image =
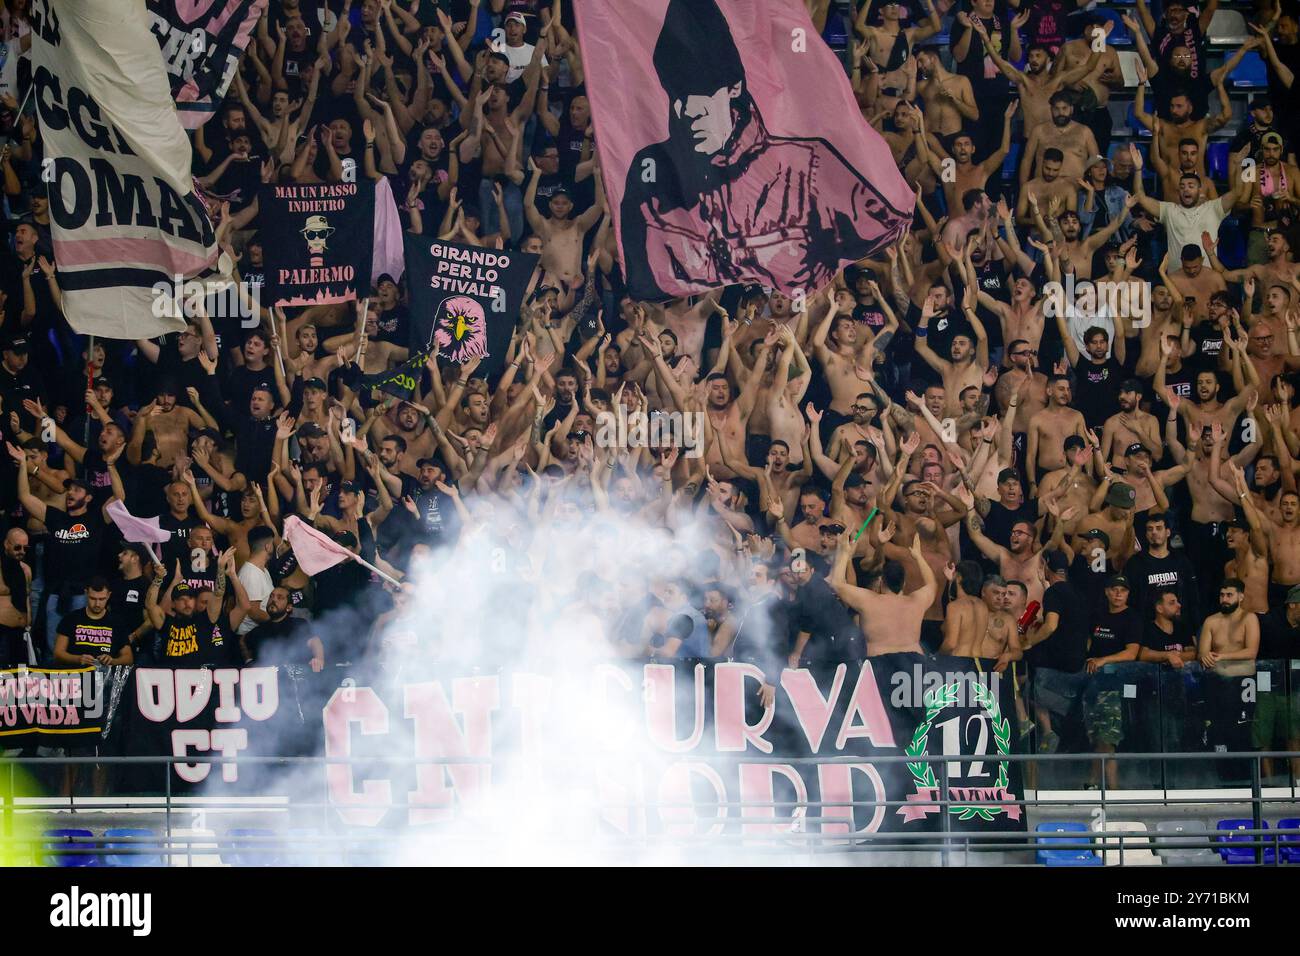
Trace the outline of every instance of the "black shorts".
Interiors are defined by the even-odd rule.
[[[27,644],[24,638],[24,628],[0,627],[0,668],[8,668],[29,664]]]

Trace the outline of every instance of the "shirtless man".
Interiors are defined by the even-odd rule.
[[[1243,412],[1256,392],[1253,388],[1244,389],[1226,403],[1219,402],[1220,385],[1216,374],[1211,371],[1202,371],[1197,374],[1194,386],[1196,400],[1178,402],[1178,412],[1185,420],[1189,436],[1198,435],[1202,430],[1216,424],[1226,432],[1230,432],[1239,415]],[[1154,387],[1158,395],[1166,390],[1162,365],[1155,376]]]
[[[724,373],[712,372],[705,379],[705,411],[716,440],[709,443],[705,458],[706,464],[717,478],[735,478],[735,471],[725,464],[720,443],[726,443],[727,457],[737,461],[745,460],[745,439],[748,421],[757,401],[762,375],[756,370],[749,375],[738,395],[734,395],[731,384]],[[759,362],[766,362],[767,343],[760,353]]]
[[[384,404],[371,408],[367,414],[368,429],[378,442],[395,435],[403,439],[406,447],[406,461],[415,461],[432,456],[437,448],[437,441],[430,425],[428,410],[411,402],[395,401],[390,405],[387,399]]]
[[[1062,444],[1066,466],[1045,474],[1039,483],[1036,495],[1042,503],[1042,510],[1054,509],[1062,514],[1078,516],[1087,515],[1091,509],[1090,504],[1097,488],[1097,483],[1093,476],[1094,453],[1085,439],[1077,435],[1069,435]],[[1066,533],[1074,533],[1074,518],[1062,521],[1058,520]]]
[[[966,527],[972,542],[988,559],[997,563],[1002,577],[1007,580],[1015,579],[1024,582],[1030,602],[1040,602],[1048,585],[1044,560],[1046,554],[1055,549],[1061,542],[1060,526],[1046,546],[1039,547],[1036,542],[1036,528],[1031,521],[1017,521],[1012,525],[1009,547],[1004,547],[990,540],[982,531],[982,523],[975,513],[971,511],[966,518]]]
[[[1091,233],[1085,238],[1081,238],[1081,224],[1077,211],[1065,208],[1056,217],[1064,242],[1059,244],[1059,257],[1072,264],[1076,279],[1092,279],[1094,254],[1115,234],[1123,223],[1125,216],[1115,216],[1106,226]],[[1136,204],[1136,199],[1130,195],[1125,202],[1125,213]]]
[[[157,451],[157,465],[168,468],[189,449],[189,429],[200,430],[206,427],[216,428],[216,422],[209,417],[206,421],[196,410],[177,405],[177,388],[173,385],[164,382],[159,387],[154,401],[141,408],[134,421],[131,439],[127,449],[128,461],[133,465],[139,465],[143,459],[143,446],[147,434],[152,433]]]
[[[1300,583],[1300,495],[1292,491],[1284,491],[1279,496],[1280,520],[1275,521],[1259,511],[1247,494],[1239,493],[1239,499],[1252,530],[1258,527],[1266,534],[1271,570],[1268,599],[1269,606],[1282,606],[1290,588]]]
[[[1239,579],[1225,579],[1219,591],[1219,611],[1208,616],[1203,623],[1197,649],[1200,663],[1207,670],[1215,668],[1223,661],[1254,661],[1258,655],[1259,643],[1259,621],[1254,613],[1249,613],[1243,605],[1244,585]]]
[[[1194,322],[1204,321],[1208,316],[1209,302],[1214,293],[1226,291],[1226,284],[1223,278],[1218,272],[1204,267],[1204,258],[1200,247],[1189,244],[1183,247],[1180,254],[1181,270],[1171,273],[1170,278],[1175,288],[1189,305]]]
[[[1019,181],[1022,189],[1029,183],[1032,171],[1036,169],[1042,175],[1048,151],[1053,149],[1061,154],[1059,173],[1071,186],[1083,175],[1088,160],[1100,152],[1094,135],[1089,128],[1073,119],[1074,107],[1071,95],[1060,90],[1049,98],[1052,125],[1037,126],[1029,132],[1019,173]]]
[[[981,597],[984,574],[976,561],[963,561],[957,565],[949,564],[945,569],[945,576],[950,585],[956,583],[958,596],[950,600],[945,611],[943,629],[944,637],[938,654],[973,658],[977,656],[988,629],[989,617],[989,608]]]
[[[1090,503],[1090,513],[1078,521],[1073,530],[1072,546],[1077,553],[1091,554],[1084,542],[1089,538],[1102,542],[1108,560],[1113,568],[1121,569],[1134,550],[1134,508],[1138,496],[1132,484],[1116,481],[1108,472],[1099,484]],[[1104,537],[1096,538],[1099,531]]]
[[[1300,266],[1295,261],[1288,234],[1282,230],[1271,230],[1265,238],[1264,248],[1266,257],[1265,261],[1249,265],[1239,270],[1225,270],[1216,257],[1211,259],[1211,264],[1227,282],[1248,282],[1246,301],[1253,300],[1255,288],[1268,289],[1273,286],[1288,288],[1300,277]],[[1300,189],[1300,172],[1297,172],[1295,181]],[[1252,203],[1256,195],[1252,191]]]
[[[1112,91],[1123,88],[1125,84],[1118,54],[1105,40],[1113,28],[1113,21],[1105,20],[1095,14],[1080,14],[1085,18],[1092,16],[1094,21],[1083,27],[1083,35],[1064,44],[1052,66],[1052,71],[1061,88],[1081,92],[1086,100],[1094,104],[1093,110],[1103,110],[1107,108]]]
[[[1175,420],[1180,399],[1167,389],[1166,400],[1172,410],[1165,426],[1166,444],[1177,465],[1168,472],[1171,482],[1181,475],[1186,478],[1188,491],[1192,499],[1191,519],[1183,531],[1186,553],[1195,566],[1202,585],[1212,588],[1217,582],[1227,559],[1227,550],[1221,534],[1225,523],[1232,519],[1234,502],[1220,490],[1224,482],[1213,480],[1219,469],[1212,460],[1222,457],[1225,433],[1217,422],[1200,432],[1188,431],[1189,446],[1194,443],[1194,454],[1178,441]]]
[[[1086,435],[1086,425],[1083,415],[1071,406],[1072,392],[1068,377],[1063,374],[1053,374],[1047,381],[1048,406],[1030,419],[1028,431],[1026,463],[1030,484],[1031,497],[1036,495],[1039,481],[1046,473],[1066,466],[1065,439],[1072,435],[1082,438]]]
[[[1008,344],[1004,354],[1004,364],[1010,368],[1020,367],[1013,360],[1010,343],[1023,340],[1026,352],[1032,353],[1032,359],[1036,361],[1045,321],[1043,305],[1046,299],[1038,296],[1034,282],[1022,275],[1016,279],[1011,289],[1011,301],[1007,303],[989,296],[981,290],[978,294],[979,304],[995,313],[1000,319],[1002,331],[1002,341]],[[1011,379],[1019,386],[1019,377]],[[1047,403],[1044,395],[1041,402]]]
[[[1218,195],[1214,182],[1205,172],[1205,165],[1201,156],[1202,144],[1192,137],[1184,137],[1178,141],[1176,154],[1177,162],[1167,161],[1160,151],[1156,150],[1151,153],[1152,164],[1159,178],[1162,196],[1172,196],[1177,194],[1182,175],[1194,175],[1200,180],[1203,199],[1215,199]],[[1154,120],[1156,142],[1162,141],[1163,124],[1157,116]]]
[[[231,520],[210,513],[200,493],[192,473],[188,468],[183,475],[183,479],[189,487],[195,511],[200,520],[207,524],[213,531],[227,538],[230,547],[235,548],[236,560],[242,564],[249,558],[248,534],[253,528],[263,525],[274,528],[265,504],[260,486],[254,483],[246,488],[240,498],[240,520]]]
[[[985,371],[989,368],[988,338],[987,333],[974,308],[974,287],[968,285],[963,308],[976,337],[974,344],[964,333],[952,336],[949,358],[941,358],[928,346],[926,338],[932,313],[928,307],[924,308],[916,331],[915,352],[942,377],[947,401],[944,410],[944,417],[956,418],[961,414],[960,395],[969,386],[980,388]]]
[[[979,111],[969,79],[949,72],[943,66],[935,49],[921,49],[916,56],[918,71],[918,92],[924,104],[924,112],[928,120],[928,130],[942,141],[960,131],[966,121],[973,122],[979,119]]]
[[[1109,460],[1115,467],[1121,467],[1126,457],[1126,451],[1132,444],[1140,444],[1149,451],[1153,460],[1158,461],[1164,455],[1160,424],[1157,418],[1139,408],[1144,389],[1140,380],[1130,378],[1121,384],[1118,394],[1119,411],[1105,421],[1101,437],[1101,452],[1104,460]]]
[[[831,392],[830,411],[835,414],[827,417],[829,431],[851,419],[851,409],[856,398],[874,377],[862,354],[865,346],[860,343],[861,330],[858,323],[849,315],[840,314],[838,304],[832,301],[826,316],[812,333],[810,340],[814,354],[819,362]]]
[[[910,548],[911,562],[917,567],[921,580],[920,586],[906,593],[900,580],[890,593],[869,590],[847,583],[846,578],[850,557],[854,550],[853,536],[857,530],[846,528],[838,541],[834,564],[827,580],[839,599],[857,613],[866,641],[868,657],[889,653],[922,651],[920,639],[923,619],[938,594],[934,572],[923,555],[920,536],[914,536]],[[888,533],[882,530],[881,535],[883,542]],[[895,579],[883,574],[882,584],[886,578]]]
[[[1011,140],[1011,124],[1018,102],[1013,100],[1008,106],[1004,115],[1003,137],[999,149],[977,164],[972,161],[976,150],[975,142],[969,133],[959,132],[951,138],[951,152],[936,140],[930,142],[923,138],[917,141],[918,150],[943,185],[945,201],[949,210],[959,208],[962,196],[972,189],[983,191],[991,175],[1000,172],[1003,162],[1010,150]]]
[[[541,261],[541,267],[569,286],[581,280],[583,273],[583,244],[587,232],[599,222],[605,210],[604,192],[599,167],[595,168],[595,203],[577,217],[571,218],[575,205],[566,190],[557,191],[548,202],[550,217],[544,217],[537,211],[536,196],[542,173],[530,157],[529,164],[532,174],[523,200],[525,216],[532,231],[542,237],[544,244]]]
[[[797,469],[803,465],[803,443],[806,427],[804,419],[798,408],[811,380],[811,369],[791,329],[785,326],[778,326],[778,343],[780,350],[773,355],[774,366],[761,391],[748,426],[750,432],[769,436],[771,440],[784,442],[788,453],[788,463]],[[763,413],[762,430],[756,422],[760,409]],[[756,369],[749,374],[760,374],[760,370]]]
[[[1054,208],[1073,210],[1077,208],[1077,191],[1074,180],[1063,176],[1062,169],[1064,155],[1060,149],[1053,146],[1043,149],[1038,176],[1023,183],[1017,203],[1017,222],[1029,226],[1036,225],[1038,209],[1049,212]],[[1021,163],[1022,173],[1028,167],[1028,163]]]
[[[1011,595],[1021,593],[1002,581],[999,575],[985,579],[983,590],[984,601],[989,610],[986,632],[977,645],[973,657],[999,661],[1006,655],[1019,649],[1018,616],[1011,611]]]
[[[1268,539],[1261,521],[1249,519],[1248,496],[1242,500],[1243,511],[1247,513],[1246,522],[1235,518],[1228,526],[1226,540],[1232,556],[1225,566],[1224,573],[1225,580],[1234,578],[1242,581],[1244,586],[1243,602],[1247,612],[1255,614],[1268,613],[1269,578]],[[1245,489],[1244,477],[1237,487]]]
[[[1023,442],[1030,420],[1048,405],[1047,390],[1047,376],[1035,370],[1038,351],[1029,341],[1022,338],[1010,340],[1005,351],[1008,367],[998,379],[994,392],[1000,410],[1005,414],[1014,413],[1013,432],[1020,436],[1019,441]]]
[[[1030,44],[1023,72],[1006,61],[992,45],[986,43],[984,49],[1000,71],[1018,88],[1024,129],[1031,130],[1051,123],[1050,97],[1057,92],[1084,80],[1097,66],[1110,58],[1118,59],[1113,50],[1105,48],[1104,52],[1093,51],[1084,41],[1072,41],[1062,48],[1062,56],[1053,63],[1049,49],[1041,44]],[[1081,57],[1066,63],[1063,58],[1073,45],[1084,43]],[[982,38],[987,32],[980,20],[976,19],[971,21],[975,30]]]

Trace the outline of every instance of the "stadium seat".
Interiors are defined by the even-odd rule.
[[[1060,833],[1064,837],[1055,839],[1040,837],[1037,841],[1041,847],[1056,844],[1076,844],[1064,849],[1039,849],[1036,854],[1037,862],[1046,866],[1102,866],[1102,857],[1096,852],[1078,845],[1088,838],[1089,830],[1086,824],[1073,822],[1058,822],[1043,822],[1037,825],[1036,833]]]
[[[156,844],[136,842],[148,838],[156,838],[157,834],[153,830],[144,828],[113,828],[105,831],[105,841],[103,848],[106,852],[102,854],[102,865],[110,867],[158,867],[164,865],[162,854],[158,852],[142,852],[160,850]]]
[[[1209,174],[1212,179],[1223,181],[1228,180],[1228,164],[1230,143],[1225,141],[1217,141],[1207,144],[1206,158]]]
[[[1132,36],[1117,12],[1099,7],[1090,12],[1103,17],[1113,22],[1114,26],[1107,40],[1109,46],[1130,46],[1133,42]]]
[[[1129,50],[1118,50],[1117,52],[1125,87],[1132,89],[1140,84],[1137,66],[1140,61],[1140,56],[1137,52]]]
[[[286,832],[286,843],[281,865],[289,866],[310,867],[335,865],[337,861],[330,848],[320,843],[321,832],[314,828],[289,828]]]
[[[283,848],[281,844],[270,841],[277,835],[275,830],[263,828],[232,828],[227,833],[227,840],[221,844],[221,855],[222,861],[232,866],[245,867],[263,867],[283,865]],[[239,838],[255,838],[245,843]]]
[[[1014,182],[1016,178],[1019,157],[1023,149],[1023,144],[1013,142],[1003,163],[1001,175],[1004,182]]]
[[[1213,865],[1222,862],[1220,855],[1207,846],[1193,844],[1202,844],[1208,839],[1208,826],[1201,820],[1166,820],[1157,822],[1156,829],[1157,837],[1164,845],[1156,847],[1156,854],[1168,865]],[[1179,835],[1185,839],[1179,840]]]
[[[1152,852],[1149,840],[1128,836],[1132,834],[1146,834],[1148,830],[1146,824],[1141,822],[1107,821],[1102,828],[1105,834],[1123,834],[1122,851],[1120,837],[1103,837],[1105,866],[1114,866],[1161,865],[1161,859]]]
[[[1282,855],[1282,862],[1289,864],[1300,864],[1300,832],[1294,833],[1289,833],[1279,836],[1279,849]],[[1288,818],[1279,820],[1276,827],[1277,831],[1300,831],[1300,822],[1300,818]]]
[[[1251,36],[1242,13],[1236,10],[1220,9],[1215,12],[1207,32],[1207,38],[1210,45],[1235,48],[1241,46]]]
[[[92,830],[71,828],[72,829],[52,829],[42,832],[45,837],[59,838],[57,842],[47,842],[44,846],[46,851],[71,847],[77,848],[72,852],[48,853],[43,860],[43,865],[51,867],[92,867],[100,865],[100,859],[94,852],[95,844],[73,843],[71,838],[93,838]]]
[[[1257,846],[1251,844],[1259,841],[1260,837],[1237,833],[1239,831],[1256,829],[1253,821],[1247,817],[1219,820],[1216,829],[1221,834],[1214,839],[1220,844],[1219,853],[1227,864],[1252,864],[1257,862]],[[1276,853],[1274,847],[1264,847],[1263,862],[1269,864],[1276,862]],[[1259,829],[1264,830],[1269,829],[1267,821],[1261,821]]]
[[[1257,53],[1252,50],[1246,53],[1229,77],[1233,86],[1240,89],[1267,88],[1267,70],[1264,62]]]
[[[1126,117],[1128,127],[1132,130],[1134,136],[1145,138],[1150,138],[1151,134],[1150,130],[1136,119],[1134,110],[1135,104],[1131,103],[1127,106]]]

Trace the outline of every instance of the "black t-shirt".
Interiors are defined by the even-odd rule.
[[[1191,337],[1195,345],[1195,352],[1186,361],[1197,371],[1217,371],[1224,344],[1223,331],[1214,323],[1206,319],[1194,326],[1191,331]]]
[[[1173,622],[1173,633],[1168,633],[1158,627],[1153,619],[1147,621],[1144,627],[1142,640],[1143,646],[1151,650],[1160,652],[1175,651],[1196,647],[1197,643],[1195,632],[1184,615]]]
[[[1088,619],[1082,594],[1070,581],[1062,581],[1050,586],[1044,594],[1043,609],[1045,615],[1054,612],[1059,616],[1057,626],[1051,637],[1030,649],[1031,662],[1034,666],[1053,669],[1069,673],[1077,673],[1083,669],[1086,661],[1089,634]]]
[[[1092,626],[1088,654],[1089,658],[1104,657],[1122,652],[1130,644],[1138,645],[1142,644],[1142,624],[1137,612],[1131,608],[1127,608],[1117,614],[1105,611],[1097,615]]]
[[[172,614],[166,617],[160,631],[162,639],[161,657],[168,664],[175,667],[195,667],[214,662],[226,654],[225,637],[234,632],[213,624],[206,613],[197,612],[187,617]]]
[[[1131,587],[1131,605],[1145,617],[1150,611],[1150,598],[1155,589],[1176,588],[1178,598],[1182,606],[1184,619],[1195,621],[1199,619],[1200,600],[1198,595],[1194,568],[1189,560],[1181,551],[1170,550],[1166,557],[1158,558],[1147,552],[1136,553],[1127,563],[1124,570]]]
[[[142,574],[140,577],[128,580],[122,579],[113,582],[110,603],[111,612],[126,626],[128,634],[140,626],[144,613],[144,602],[149,586],[149,579]]]
[[[991,501],[988,513],[983,520],[983,532],[988,539],[1004,547],[1010,547],[1010,533],[1014,524],[1021,521],[1036,522],[1039,512],[1038,499],[1027,499],[1015,510],[1009,509],[997,501]]]
[[[68,639],[67,652],[72,655],[88,654],[97,658],[106,654],[114,658],[126,643],[133,628],[128,628],[121,619],[110,613],[96,619],[92,618],[87,609],[81,608],[61,618],[56,632]]]
[[[865,655],[862,631],[853,620],[851,612],[839,599],[821,574],[814,571],[814,575],[807,583],[800,586],[790,608],[789,617],[794,635],[806,631],[811,635],[803,653],[805,659],[828,661],[849,661],[862,659]]]
[[[98,573],[102,547],[106,537],[106,529],[99,510],[92,506],[82,515],[74,517],[59,509],[48,506],[44,523],[49,532],[46,554],[46,581],[48,590],[53,591],[65,586],[74,592],[83,589],[88,580]]]
[[[245,365],[236,367],[231,370],[227,384],[226,393],[229,399],[231,412],[235,416],[248,416],[251,396],[255,389],[263,388],[269,391],[275,402],[279,402],[279,394],[275,381],[275,372],[269,364],[259,370],[254,370]]]
[[[1082,413],[1089,427],[1102,427],[1107,419],[1118,411],[1118,389],[1125,376],[1122,365],[1111,355],[1102,364],[1096,364],[1085,354],[1081,354],[1074,368],[1076,379],[1074,394],[1074,407]]]
[[[274,416],[259,421],[246,413],[236,419],[237,423],[235,431],[237,448],[235,467],[250,480],[261,482],[266,478],[270,469],[274,448],[277,425]]]
[[[257,626],[244,637],[253,664],[263,658],[276,663],[301,663],[306,656],[305,643],[309,626],[307,621],[289,615],[279,621],[269,621]]]

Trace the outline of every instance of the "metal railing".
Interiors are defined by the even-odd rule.
[[[620,837],[606,831],[595,837],[602,849],[634,853],[666,848],[704,852],[720,850],[758,856],[819,856],[827,854],[931,854],[942,866],[991,861],[987,854],[1004,853],[1003,865],[1030,864],[1038,850],[1081,850],[1116,857],[1120,866],[1158,851],[1225,850],[1228,831],[1208,830],[1202,834],[1092,829],[1086,833],[1034,832],[1033,817],[1083,816],[1094,826],[1111,822],[1111,811],[1165,813],[1197,809],[1206,816],[1230,806],[1253,826],[1231,832],[1232,850],[1253,852],[1255,865],[1281,865],[1300,843],[1300,832],[1265,828],[1266,807],[1287,808],[1281,815],[1300,816],[1300,788],[1264,788],[1259,761],[1300,757],[1295,751],[1232,753],[1006,754],[993,760],[1029,765],[1075,762],[1100,763],[1099,789],[1076,795],[1071,792],[1029,791],[1009,801],[950,794],[948,765],[955,755],[799,757],[745,756],[743,763],[796,765],[930,763],[941,787],[924,805],[938,809],[938,825],[921,832],[842,832],[855,826],[854,811],[877,812],[917,806],[917,800],[807,800],[670,802],[649,800],[599,801],[599,810],[669,810],[726,811],[726,817],[697,817],[692,832],[680,832],[680,825]],[[338,825],[332,813],[344,808],[330,801],[324,774],[328,766],[510,765],[511,760],[483,758],[240,756],[192,756],[0,758],[0,780],[7,774],[10,785],[0,804],[0,851],[20,851],[32,862],[66,856],[146,855],[168,861],[234,857],[248,864],[259,858],[282,863],[323,858],[377,862],[398,838],[415,834],[437,846],[471,845],[483,838],[474,827],[363,828]],[[265,794],[258,798],[177,794],[172,787],[172,765],[199,763],[319,768],[324,799],[303,801]],[[96,799],[15,797],[13,782],[18,768],[94,765],[159,765],[163,774],[162,797],[121,795]],[[1139,760],[1186,761],[1248,760],[1252,770],[1248,786],[1191,792],[1112,790],[1105,786],[1107,764]],[[61,826],[118,812],[162,814],[161,833],[150,837],[51,836],[19,833],[18,820],[48,814]],[[176,825],[185,813],[206,823],[208,814],[280,814],[292,825],[306,815],[320,824],[313,833],[238,834]],[[955,829],[953,807],[1000,807],[1012,804],[1025,814],[1026,831]],[[429,810],[431,805],[395,799],[374,806],[388,811]],[[601,755],[604,764],[644,763],[644,756]],[[527,833],[532,842],[570,838],[542,833]],[[697,832],[722,823],[722,833]],[[713,761],[719,767],[733,761],[721,756]]]

